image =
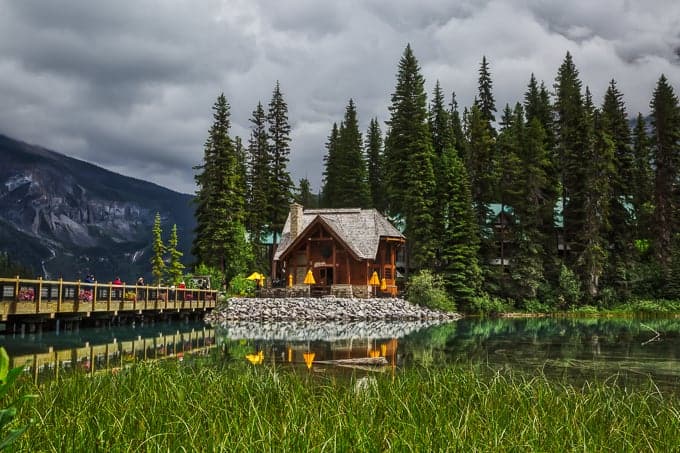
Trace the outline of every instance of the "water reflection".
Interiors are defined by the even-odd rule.
[[[58,378],[60,374],[76,371],[92,374],[102,371],[117,371],[138,361],[171,358],[182,360],[185,354],[204,354],[215,345],[215,331],[202,323],[175,322],[153,324],[79,329],[72,331],[0,336],[0,344],[8,350],[12,367],[22,366],[27,373],[31,373],[35,382],[44,379]]]
[[[288,365],[326,371],[343,367],[374,370],[442,366],[454,363],[473,363],[495,371],[514,370],[581,382],[592,379],[614,379],[623,384],[648,384],[651,379],[667,388],[677,388],[680,376],[680,322],[676,319],[613,319],[597,318],[579,319],[532,318],[528,319],[466,319],[450,323],[399,322],[349,323],[229,323],[227,328],[217,330],[218,342],[229,349],[234,360],[247,360],[254,365]]]
[[[9,352],[13,366],[24,365],[37,381],[38,376],[54,377],[68,369],[92,373],[106,369],[118,369],[136,361],[165,358],[181,358],[186,354],[204,354],[213,349],[215,354],[195,362],[199,366],[233,366],[256,367],[273,366],[317,373],[340,374],[360,371],[397,373],[403,368],[446,366],[453,363],[471,363],[495,372],[518,371],[581,382],[596,379],[614,379],[621,385],[643,385],[652,380],[663,389],[680,389],[680,319],[606,319],[602,318],[568,319],[543,318],[533,319],[470,319],[451,322],[429,321],[394,322],[285,322],[277,323],[231,322],[214,330],[201,323],[158,323],[154,325],[83,329],[54,333],[0,336],[0,342]]]

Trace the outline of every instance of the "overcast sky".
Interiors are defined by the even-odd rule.
[[[571,51],[584,84],[589,86],[598,105],[610,79],[616,79],[626,101],[629,114],[648,113],[651,95],[659,75],[664,72],[676,91],[680,92],[680,0],[511,0],[499,1],[469,0],[271,0],[120,0],[107,2],[88,0],[0,0],[0,133],[70,155],[134,177],[149,180],[182,192],[194,193],[192,166],[199,164],[211,119],[211,107],[220,92],[224,92],[232,108],[232,133],[248,141],[250,116],[258,101],[268,104],[277,79],[288,104],[292,138],[289,168],[296,184],[301,177],[309,178],[315,191],[320,186],[324,145],[333,122],[340,122],[349,97],[356,101],[361,128],[365,131],[371,117],[378,116],[383,130],[399,60],[407,43],[411,44],[426,79],[428,95],[438,78],[446,93],[456,92],[461,108],[472,103],[476,90],[479,64],[483,54],[489,59],[498,110],[521,99],[532,71],[551,88],[566,51]]]

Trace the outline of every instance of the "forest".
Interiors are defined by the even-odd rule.
[[[253,266],[265,270],[269,268],[269,243],[276,243],[286,218],[289,203],[295,199],[306,207],[357,207],[378,209],[402,229],[407,239],[405,275],[428,271],[439,277],[450,297],[462,308],[472,308],[482,300],[497,300],[509,307],[529,309],[537,304],[558,309],[588,305],[604,307],[637,299],[680,299],[680,237],[678,233],[678,169],[680,153],[680,106],[671,84],[662,73],[650,98],[650,113],[631,115],[626,108],[623,95],[612,78],[601,101],[594,100],[588,87],[583,85],[571,54],[567,52],[551,86],[529,74],[526,90],[515,104],[496,107],[490,62],[483,56],[478,71],[478,88],[473,105],[460,108],[454,91],[447,95],[438,80],[429,99],[421,69],[410,45],[406,47],[399,62],[387,120],[372,118],[364,135],[360,130],[356,103],[350,98],[341,121],[332,125],[325,145],[323,187],[314,195],[306,178],[294,184],[287,169],[291,148],[288,109],[278,81],[266,109],[260,101],[252,113],[249,141],[229,136],[230,106],[222,93],[213,106],[213,120],[204,149],[204,159],[196,169],[196,234],[192,252],[199,262],[221,269],[228,280]]]

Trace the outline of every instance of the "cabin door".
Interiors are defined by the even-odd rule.
[[[333,277],[334,277],[333,268],[331,267],[323,267],[319,269],[320,279],[319,283],[326,286],[332,286],[334,282]]]

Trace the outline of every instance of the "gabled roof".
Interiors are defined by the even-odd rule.
[[[329,229],[331,234],[335,235],[349,248],[351,253],[360,259],[375,259],[378,251],[379,242],[381,237],[387,237],[405,239],[403,235],[384,217],[374,209],[310,209],[303,212],[300,237],[307,234],[310,226],[314,223],[320,222]],[[290,233],[290,212],[282,231],[281,240],[274,256],[274,260],[280,260],[286,253],[295,240]]]

